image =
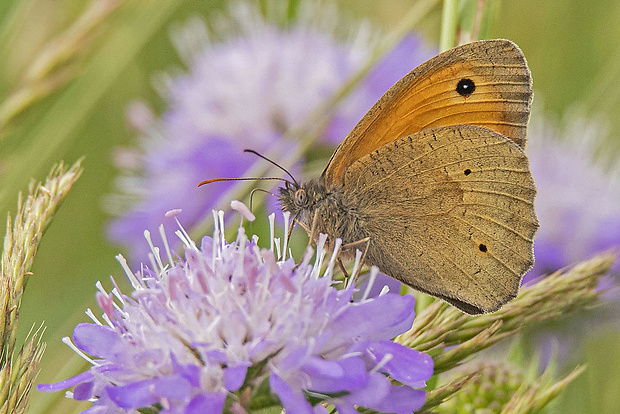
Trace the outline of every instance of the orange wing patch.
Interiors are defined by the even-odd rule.
[[[531,75],[523,53],[513,42],[506,40],[494,40],[466,44],[443,53],[422,64],[408,74],[387,91],[362,119],[336,150],[322,175],[327,186],[342,186],[347,168],[361,157],[399,138],[428,128],[463,124],[486,127],[507,137],[524,148],[532,96],[532,86]]]

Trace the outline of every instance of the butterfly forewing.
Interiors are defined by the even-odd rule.
[[[491,312],[516,296],[523,274],[533,265],[533,238],[538,226],[533,206],[535,189],[526,156],[519,146],[502,135],[482,127],[460,125],[428,129],[393,141],[363,156],[346,170],[344,202],[358,218],[357,224],[361,234],[370,237],[368,261],[389,275],[417,289],[442,298],[469,313]]]
[[[506,40],[491,40],[466,44],[442,53],[419,66],[390,88],[362,119],[341,144],[334,154],[323,174],[327,186],[342,186],[347,168],[360,158],[385,144],[427,128],[461,124],[483,126],[506,136],[524,148],[532,94],[531,76],[523,53],[513,42]]]

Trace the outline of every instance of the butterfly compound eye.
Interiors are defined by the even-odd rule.
[[[305,190],[303,189],[298,189],[295,193],[295,201],[297,205],[302,207],[306,205],[308,201],[307,194]]]
[[[462,96],[468,96],[472,94],[475,90],[475,83],[470,79],[461,79],[458,83],[456,89],[457,92]]]

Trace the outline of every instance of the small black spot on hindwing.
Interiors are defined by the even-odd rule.
[[[479,246],[478,246],[480,251],[484,253],[488,252],[487,251],[487,246],[484,244],[479,244]]]
[[[464,175],[466,175],[466,176],[470,174],[471,173],[471,169],[468,169],[464,170]]]

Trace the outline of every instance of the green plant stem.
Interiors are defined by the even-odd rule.
[[[458,0],[443,0],[442,19],[440,37],[440,51],[445,51],[455,47],[456,32],[458,20]]]
[[[160,30],[169,15],[183,3],[172,1],[152,2],[145,0],[132,2],[134,9],[127,25],[118,27],[112,36],[85,66],[82,75],[72,82],[37,124],[35,128],[22,138],[23,146],[12,154],[8,161],[9,169],[0,181],[0,211],[7,211],[11,201],[20,189],[24,187],[28,177],[37,175],[55,159],[62,148],[71,145],[71,140],[78,137],[77,131],[82,127],[87,118],[91,115],[109,87],[122,73],[137,53],[156,32]],[[79,102],[80,113],[68,113],[67,108],[75,107],[75,102]]]

